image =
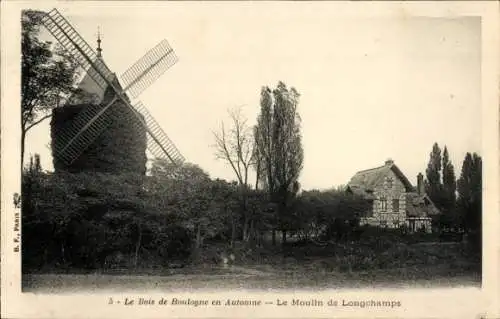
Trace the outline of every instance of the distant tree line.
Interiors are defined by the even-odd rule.
[[[246,207],[241,206],[242,197],[238,183],[212,178],[198,166],[189,163],[179,167],[163,161],[154,161],[150,176],[91,173],[72,174],[63,172],[53,173],[43,172],[37,154],[23,171],[21,204],[23,233],[22,240],[23,267],[25,271],[41,270],[53,267],[64,269],[96,269],[121,268],[134,269],[143,267],[162,266],[177,262],[184,264],[195,262],[200,249],[215,242],[225,243],[246,242],[250,247],[263,246],[263,233],[280,227],[281,222],[275,218],[275,206],[269,199],[265,190],[246,189]],[[350,211],[359,209],[359,199],[344,192],[334,190],[326,192],[312,191],[301,194],[290,205],[291,209],[287,218],[287,230],[302,240],[324,240],[335,236],[342,231],[337,222],[338,218],[349,221]],[[245,231],[245,224],[249,222],[250,228]]]

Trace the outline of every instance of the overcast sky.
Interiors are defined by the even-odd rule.
[[[481,152],[481,51],[480,19],[470,18],[445,19],[435,18],[332,18],[333,13],[326,10],[304,10],[304,6],[268,6],[264,3],[230,2],[215,4],[194,3],[142,9],[139,16],[135,7],[102,7],[97,10],[67,9],[59,10],[90,44],[95,44],[98,25],[102,32],[103,57],[112,71],[121,74],[150,48],[166,37],[180,60],[139,97],[189,162],[197,163],[213,177],[233,179],[234,175],[228,165],[215,159],[212,132],[221,120],[227,120],[227,109],[241,104],[250,124],[254,124],[259,111],[260,88],[264,85],[275,86],[279,80],[295,88],[302,94],[298,110],[301,116],[305,161],[300,181],[304,189],[325,188],[347,183],[356,171],[382,165],[387,158],[392,158],[414,184],[418,172],[425,170],[433,142],[447,145],[458,175],[466,151]],[[52,169],[50,151],[45,147],[49,142],[49,126],[47,121],[29,133],[27,153],[41,153],[43,168]]]

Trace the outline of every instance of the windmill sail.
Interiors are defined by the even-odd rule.
[[[56,132],[58,136],[54,148],[57,152],[56,155],[68,165],[82,154],[85,150],[110,124],[111,119],[108,115],[109,109],[102,109],[93,105],[89,105],[83,109],[69,125]]]
[[[158,158],[162,158],[165,153],[171,161],[177,164],[183,163],[185,159],[178,150],[174,144],[161,128],[160,126],[150,114],[142,103],[138,102],[134,107],[144,120],[144,124],[148,129],[148,141],[147,145],[148,149],[154,157]]]
[[[122,82],[125,88],[133,97],[137,97],[141,93],[150,85],[169,68],[179,60],[170,46],[167,40],[163,40],[157,45],[149,51],[125,72],[121,77]]]
[[[53,9],[43,16],[42,22],[47,29],[70,54],[79,64],[83,69],[87,70],[88,73],[102,89],[106,89],[113,77],[113,73],[108,68],[88,44],[56,9]]]
[[[158,77],[177,61],[177,58],[166,41],[162,41],[129,69],[124,75],[126,85],[124,90],[122,90],[114,75],[86,42],[57,10],[53,9],[42,18],[42,22],[49,31],[73,57],[80,65],[84,69],[88,70],[88,75],[104,90],[110,86],[114,91],[115,96],[107,105],[96,113],[90,112],[79,114],[75,126],[62,132],[64,145],[57,154],[68,164],[75,160],[100,134],[109,124],[109,120],[106,115],[108,110],[118,98],[135,113],[145,127],[155,146],[148,147],[155,157],[166,158],[178,164],[183,162],[184,158],[142,104],[138,104],[138,110],[133,106],[124,93],[128,88],[135,97],[147,87]],[[151,129],[147,125],[152,125]]]

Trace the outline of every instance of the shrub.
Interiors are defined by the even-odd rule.
[[[163,201],[150,201],[151,193],[144,190],[141,176],[131,175],[115,175],[96,173],[69,174],[65,173],[51,174],[27,172],[23,178],[22,211],[23,243],[23,271],[36,271],[43,267],[54,268],[69,267],[75,269],[91,269],[124,267],[123,259],[127,259],[129,264],[140,265],[143,258],[156,263],[171,259],[187,259],[191,248],[191,234],[176,223],[175,209],[166,209],[169,202]]]
[[[162,232],[156,234],[153,243],[157,248],[158,253],[165,261],[169,260],[186,261],[190,256],[193,244],[192,236],[189,231],[181,226],[177,225],[170,225],[165,228]]]

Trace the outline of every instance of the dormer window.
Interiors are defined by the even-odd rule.
[[[390,189],[392,189],[393,185],[393,178],[387,178],[387,187]]]

